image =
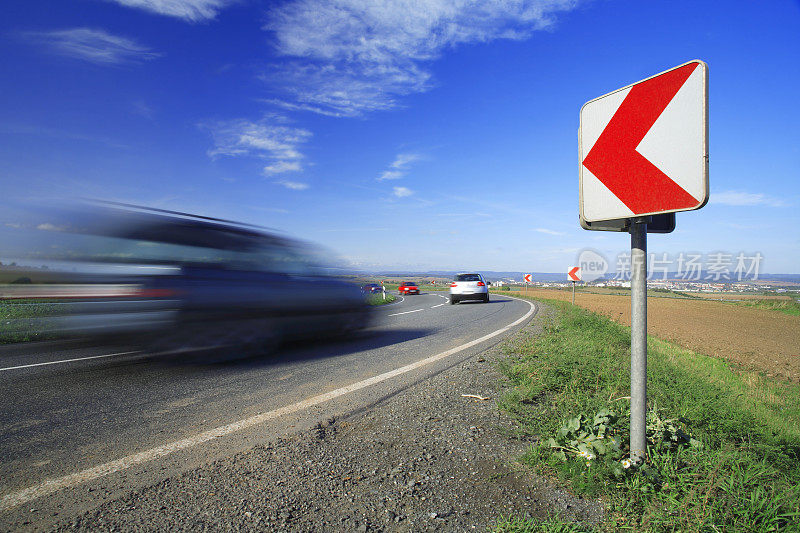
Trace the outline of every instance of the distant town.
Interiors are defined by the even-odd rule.
[[[655,290],[660,289],[675,292],[733,293],[760,293],[764,292],[785,293],[800,293],[800,284],[795,282],[769,281],[765,280],[725,282],[714,282],[699,280],[692,280],[670,279],[662,280],[647,280],[647,288]],[[602,278],[592,282],[578,282],[578,286],[586,287],[630,289],[631,285],[630,280]],[[539,281],[533,281],[527,286],[542,288],[567,288],[571,287],[571,282]],[[508,286],[525,286],[524,281],[508,278],[507,279],[492,280],[492,285],[497,287]]]

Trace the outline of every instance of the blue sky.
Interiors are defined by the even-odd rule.
[[[578,223],[578,111],[585,101],[694,58],[708,62],[710,75],[710,204],[698,212],[678,213],[675,233],[650,237],[651,252],[762,253],[762,272],[800,273],[800,105],[800,3],[788,1],[743,2],[529,1],[469,1],[435,0],[368,2],[333,0],[270,2],[244,0],[8,0],[0,24],[0,183],[7,196],[92,197],[192,212],[262,225],[325,245],[363,269],[565,271],[582,248],[591,247],[613,257],[629,248],[628,235],[580,230]]]

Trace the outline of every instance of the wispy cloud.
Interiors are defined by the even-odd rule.
[[[389,169],[382,172],[380,176],[376,179],[380,181],[400,179],[406,175],[409,166],[421,158],[420,154],[408,153],[402,153],[397,155],[394,161],[389,165]]]
[[[222,121],[200,125],[211,133],[215,144],[208,154],[213,158],[220,156],[237,157],[246,156],[266,159],[270,161],[263,169],[264,176],[270,176],[292,172],[300,172],[303,168],[301,161],[304,157],[300,150],[301,146],[309,140],[312,134],[308,130],[285,125],[284,117],[272,116],[256,122],[245,120]],[[307,188],[307,184],[303,187],[293,187],[280,183],[290,188]]]
[[[292,190],[305,190],[309,188],[309,186],[307,183],[292,181],[284,180],[281,180],[274,182],[285,187]]]
[[[265,166],[263,170],[264,174],[267,175],[280,174],[288,172],[297,172],[302,170],[301,164],[297,161],[293,161],[279,160],[272,164]]]
[[[711,202],[717,204],[733,206],[757,206],[784,207],[788,204],[780,199],[760,193],[753,193],[742,191],[726,191],[711,195]]]
[[[556,236],[562,236],[566,234],[563,232],[553,230],[545,228],[535,228],[534,231],[545,234]]]
[[[397,155],[397,156],[390,166],[395,169],[405,169],[409,165],[421,159],[421,157],[419,154],[411,153],[402,153]]]
[[[381,173],[381,174],[377,179],[377,181],[393,180],[402,178],[406,173],[396,170],[388,170]]]
[[[488,42],[499,39],[524,40],[535,31],[553,26],[557,13],[574,8],[579,0],[389,0],[381,2],[364,2],[360,0],[293,0],[273,10],[264,29],[273,32],[276,51],[289,60],[265,78],[275,81],[284,89],[287,97],[274,100],[288,109],[301,109],[334,116],[355,116],[371,111],[389,109],[398,105],[398,97],[427,90],[433,86],[429,63],[441,56],[444,51],[464,44]]]
[[[130,63],[136,63],[157,58],[161,55],[154,52],[130,39],[110,34],[103,30],[87,28],[74,28],[45,32],[26,32],[21,35],[26,39],[46,47],[52,53],[103,65],[116,65]]]
[[[65,228],[61,226],[57,226],[50,223],[42,223],[38,225],[37,224],[36,229],[46,231],[63,231],[66,229]]]
[[[106,0],[128,7],[142,9],[157,14],[179,18],[189,22],[199,22],[207,20],[214,19],[220,10],[234,2],[231,0]]]
[[[405,187],[401,187],[399,186],[393,188],[393,193],[395,197],[401,198],[411,196],[413,193],[413,191]]]

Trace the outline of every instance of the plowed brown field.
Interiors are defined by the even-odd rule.
[[[796,382],[800,380],[800,317],[788,315],[777,311],[756,309],[723,302],[649,297],[648,302],[648,333],[703,354],[720,357],[750,369],[763,371],[770,375],[781,376]],[[576,304],[609,317],[626,325],[630,325],[630,295],[604,295],[577,292]],[[537,289],[528,291],[528,296],[571,301],[571,291]]]

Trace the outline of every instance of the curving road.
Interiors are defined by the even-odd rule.
[[[142,485],[157,482],[194,466],[309,427],[329,417],[349,414],[375,405],[380,400],[488,348],[523,326],[536,313],[532,303],[494,295],[491,302],[449,305],[445,292],[405,297],[401,302],[377,308],[378,324],[350,339],[329,343],[297,344],[283,348],[278,355],[227,365],[197,365],[179,364],[128,350],[104,351],[100,348],[24,349],[6,347],[0,351],[0,386],[4,392],[0,401],[0,526],[44,527]]]

